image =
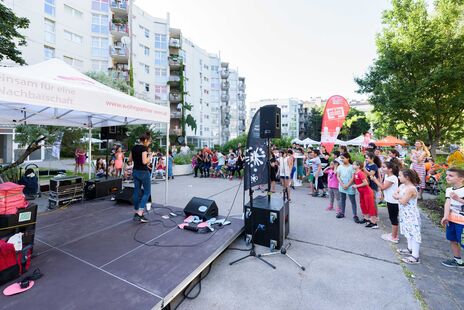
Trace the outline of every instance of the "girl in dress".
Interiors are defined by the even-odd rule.
[[[425,188],[425,180],[426,176],[425,163],[425,158],[430,157],[430,153],[425,145],[423,141],[417,140],[415,143],[415,149],[411,153],[411,160],[412,162],[411,167],[417,174],[420,180],[419,200],[423,199],[422,198],[423,189]]]
[[[375,207],[374,200],[374,193],[369,184],[368,179],[363,171],[364,163],[356,160],[353,164],[353,167],[355,171],[354,178],[354,183],[353,188],[357,189],[359,193],[361,210],[363,215],[363,220],[358,223],[367,223],[366,228],[378,229],[377,220],[377,211]]]
[[[283,150],[279,159],[279,173],[281,181],[283,187],[284,195],[288,196],[286,197],[289,202],[291,201],[290,196],[290,185],[291,183],[290,176],[293,165],[292,157],[288,156],[287,150]]]
[[[393,196],[393,198],[397,200],[399,204],[399,221],[401,234],[405,236],[407,240],[407,249],[397,249],[398,254],[405,255],[402,261],[409,264],[419,264],[419,252],[421,240],[421,223],[419,210],[417,204],[418,193],[416,188],[421,182],[417,173],[411,169],[403,169],[399,174],[399,180],[401,184]]]
[[[118,146],[115,153],[115,161],[114,159],[115,165],[115,176],[118,177],[122,175],[122,171],[124,160],[124,154],[122,150],[121,146]]]

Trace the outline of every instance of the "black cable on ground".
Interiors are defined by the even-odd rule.
[[[212,268],[212,263],[211,263],[205,275],[200,274],[198,282],[190,288],[191,283],[186,287],[182,293],[182,298],[180,302],[178,303],[174,309],[175,310],[187,299],[192,300],[196,298],[200,295],[202,287],[201,284],[202,280],[206,278],[209,274]],[[193,296],[189,296],[193,289],[198,286],[198,292]]]

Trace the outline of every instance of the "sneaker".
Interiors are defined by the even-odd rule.
[[[133,221],[139,221],[139,217],[140,217],[136,212],[133,217]]]
[[[340,213],[339,212],[336,216],[336,218],[340,218],[338,219],[343,218],[345,217],[344,214]]]
[[[367,220],[363,218],[363,219],[358,222],[360,224],[364,224],[368,223],[368,220]]]
[[[323,197],[328,197],[328,193],[327,192],[323,192],[322,198]]]
[[[319,195],[316,191],[316,193],[311,194],[312,197],[319,197]]]
[[[369,220],[365,220],[366,226],[366,228],[368,224],[369,226],[371,223],[371,221]]]
[[[383,234],[381,237],[383,240],[391,242],[395,244],[398,244],[399,240],[398,238],[394,239],[390,233],[386,234]]]
[[[453,258],[452,258],[444,261],[442,261],[442,265],[453,268],[453,267],[464,268],[464,263],[460,264]]]
[[[324,198],[325,197],[324,193],[321,193],[316,196],[319,197]]]
[[[141,215],[140,217],[139,215],[139,221],[142,223],[146,223],[150,221],[143,215]]]
[[[358,217],[359,216],[354,216],[353,219],[355,223],[359,223],[360,221]]]
[[[397,253],[403,255],[412,255],[412,251],[406,248],[401,248],[403,249],[397,249]]]
[[[373,224],[371,228],[374,229],[378,229],[379,227],[377,223],[376,223],[374,224]]]
[[[370,228],[377,229],[378,227],[379,226],[375,223],[369,222],[365,227],[368,228]]]

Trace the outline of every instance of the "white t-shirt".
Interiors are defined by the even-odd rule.
[[[464,198],[464,187],[458,188],[459,189],[454,189],[450,187],[446,189],[445,196],[448,199],[450,199],[451,206],[450,207],[451,212],[456,213],[454,214],[459,215],[459,213],[464,211],[464,210],[461,210],[461,206],[464,205],[458,201],[451,199],[450,195],[453,191],[454,192],[461,198]]]
[[[387,203],[398,204],[398,202],[397,200],[393,198],[393,194],[395,193],[398,188],[398,179],[395,175],[391,175],[391,176],[386,175],[384,179],[384,182],[388,181],[392,183],[394,183],[387,189],[383,190],[384,195],[384,199]]]

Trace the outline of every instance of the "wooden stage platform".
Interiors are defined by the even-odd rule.
[[[39,267],[44,275],[33,288],[24,293],[10,297],[0,296],[0,309],[161,309],[166,306],[179,294],[242,233],[244,224],[242,219],[228,218],[233,223],[205,235],[178,229],[177,224],[183,222],[183,215],[164,220],[161,216],[169,214],[169,210],[155,207],[147,217],[152,221],[143,225],[132,220],[133,210],[131,206],[118,204],[107,199],[72,205],[66,209],[42,213],[38,215],[34,252],[37,256],[32,259],[30,272]],[[183,208],[169,207],[179,213]],[[134,234],[137,239],[147,244],[135,241]]]

